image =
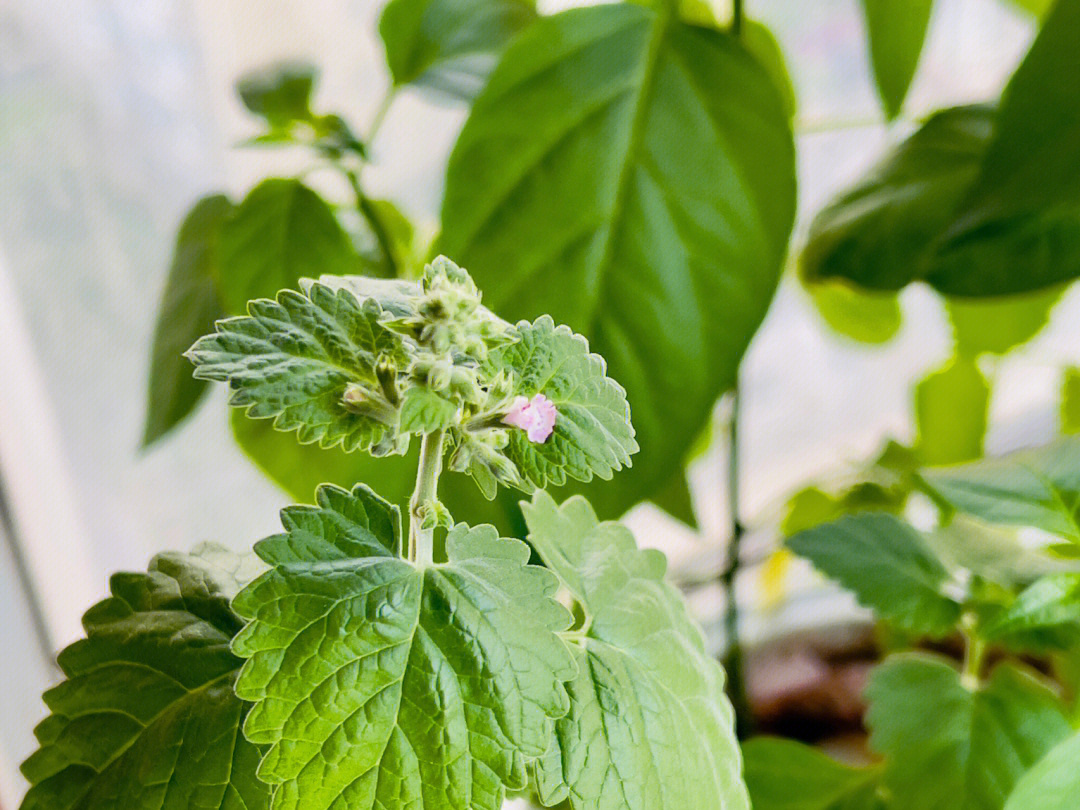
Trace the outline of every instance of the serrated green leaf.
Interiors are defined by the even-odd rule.
[[[401,339],[379,322],[383,311],[373,299],[361,303],[347,290],[334,291],[318,283],[311,285],[306,295],[286,289],[278,293],[277,301],[257,300],[249,304],[250,315],[218,321],[216,333],[201,338],[185,355],[196,365],[195,375],[201,379],[228,382],[233,391],[229,404],[244,408],[251,418],[274,418],[274,427],[283,431],[296,430],[301,443],[318,442],[321,447],[340,446],[347,451],[367,449],[387,435],[387,423],[347,408],[343,397],[348,384],[376,384],[374,365],[381,354],[404,363],[405,352]]]
[[[1006,525],[1035,527],[1075,542],[1080,542],[1080,437],[1069,437],[1045,446],[938,470],[926,470],[922,477],[938,495],[958,510],[990,523]]]
[[[898,116],[916,71],[928,29],[934,0],[861,0],[868,33],[871,59],[878,92],[888,119]]]
[[[556,723],[555,743],[536,764],[537,786],[542,801],[549,806],[568,799],[573,810],[683,810],[687,808],[748,810],[749,804],[739,773],[741,764],[733,728],[733,713],[723,690],[723,670],[705,649],[701,633],[689,618],[680,593],[662,580],[667,561],[658,550],[638,550],[630,531],[616,523],[600,523],[588,502],[578,495],[557,506],[550,496],[539,490],[531,504],[523,504],[531,544],[547,565],[561,579],[587,615],[577,646],[579,676],[567,686],[572,703],[569,715]]]
[[[934,256],[933,283],[943,290],[969,296],[984,294],[989,285],[999,295],[1041,288],[1080,276],[1080,155],[1074,147],[1080,136],[1080,50],[1075,46],[1080,32],[1080,0],[1058,0],[1049,11],[1037,38],[1003,93],[994,133],[977,177],[961,202]]]
[[[399,416],[399,429],[404,433],[427,433],[446,428],[453,424],[458,414],[459,407],[456,403],[446,399],[427,388],[417,386],[409,389],[403,398]]]
[[[843,283],[824,282],[807,285],[807,291],[823,320],[837,333],[863,343],[882,344],[892,339],[899,331],[902,324],[902,314],[896,295],[870,293],[857,290]]]
[[[233,694],[233,683],[241,662],[229,651],[230,640],[242,624],[229,608],[229,599],[261,568],[221,547],[205,546],[190,555],[171,553],[156,556],[147,573],[117,573],[110,581],[112,596],[90,609],[83,619],[87,637],[64,649],[58,660],[67,680],[44,693],[51,715],[35,729],[41,747],[21,767],[32,786],[21,806],[22,810],[160,810],[164,808],[198,808],[202,810],[256,810],[269,807],[269,789],[254,777],[260,751],[242,737],[239,729],[248,708]]]
[[[245,107],[251,112],[262,117],[275,129],[283,129],[294,121],[305,121],[311,119],[310,100],[317,72],[313,65],[300,62],[285,62],[275,64],[247,73],[237,81],[237,92]]]
[[[909,525],[893,515],[884,513],[862,513],[844,516],[833,522],[804,531],[788,539],[787,544],[794,552],[808,559],[823,573],[853,592],[862,604],[906,630],[940,637],[953,630],[960,616],[960,605],[944,593],[943,588],[949,577],[948,572],[930,550],[921,535]]]
[[[986,299],[968,299],[946,298],[946,306],[951,321],[958,353],[973,356],[986,352],[1002,355],[1034,338],[1048,323],[1051,311],[1062,295],[1062,288],[1056,287],[1023,295]]]
[[[915,410],[918,433],[915,449],[923,463],[933,466],[967,461],[981,456],[987,427],[990,393],[989,383],[972,357],[956,356],[941,368],[932,372],[917,384],[915,391]]]
[[[493,527],[454,526],[446,539],[448,562],[419,568],[394,555],[400,543],[398,510],[361,485],[349,492],[329,486],[319,489],[317,507],[291,507],[282,512],[286,532],[257,545],[257,553],[274,567],[235,597],[234,608],[251,622],[235,638],[233,651],[247,659],[236,686],[238,696],[255,703],[243,728],[249,739],[270,746],[259,768],[259,777],[275,785],[274,810],[406,807],[422,810],[500,810],[505,787],[524,788],[526,758],[542,755],[550,740],[552,720],[568,711],[564,681],[574,676],[573,658],[556,633],[567,628],[571,615],[553,599],[558,580],[542,568],[526,565],[530,552],[523,542],[499,537]]]
[[[1080,368],[1074,367],[1067,367],[1064,372],[1061,394],[1060,413],[1061,429],[1063,434],[1073,434],[1080,433]]]
[[[873,810],[876,806],[876,785],[880,775],[879,767],[852,767],[839,762],[817,749],[789,739],[758,737],[743,743],[744,773],[754,810]]]
[[[346,274],[358,272],[359,261],[349,239],[326,202],[315,192],[296,179],[273,178],[264,181],[253,189],[222,228],[220,240],[220,293],[229,314],[244,314],[249,300],[273,297],[279,290],[296,288],[301,278],[316,278],[323,274]]]
[[[986,638],[1002,641],[1015,648],[1040,651],[1048,648],[1073,649],[1080,643],[1080,573],[1056,573],[1044,577],[1031,584],[1018,595],[1016,599],[985,631]]]
[[[533,318],[545,312],[586,336],[628,393],[644,461],[606,485],[594,483],[586,491],[604,516],[616,516],[669,481],[711,415],[717,398],[734,383],[735,370],[775,291],[793,219],[795,198],[792,137],[784,102],[771,77],[730,34],[677,22],[670,13],[633,4],[613,4],[573,10],[541,18],[512,42],[473,108],[449,162],[439,249],[469,268],[491,307],[509,319]]]
[[[471,99],[480,91],[498,57],[512,37],[536,19],[535,1],[531,0],[392,0],[384,10],[378,26],[386,49],[387,62],[396,86],[411,84],[436,90],[453,97]]]
[[[195,379],[183,353],[197,338],[211,330],[215,320],[225,315],[217,289],[217,280],[220,276],[219,241],[222,224],[233,210],[232,203],[221,194],[201,199],[187,215],[180,229],[155,328],[149,383],[147,412],[143,438],[144,447],[158,440],[192,412],[208,388],[206,381]]]
[[[1037,764],[1021,777],[1005,805],[1005,810],[1073,810],[1080,792],[1080,734],[1074,734],[1052,748]]]
[[[866,692],[870,704],[866,719],[871,732],[870,747],[887,757],[885,781],[892,794],[891,810],[1000,810],[1018,778],[1071,731],[1060,704],[1051,690],[1030,673],[1010,664],[1000,664],[981,688],[973,691],[962,685],[960,675],[950,663],[930,655],[910,654],[892,657],[874,671]]]
[[[518,467],[522,475],[538,487],[564,484],[568,478],[587,482],[595,475],[605,480],[630,463],[630,456],[638,450],[625,390],[607,375],[604,358],[590,352],[588,342],[564,325],[556,326],[550,316],[542,316],[532,323],[523,321],[515,327],[517,340],[493,351],[489,360],[492,370],[507,369],[513,374],[513,393],[530,398],[539,392],[553,403],[558,411],[552,435],[543,443],[531,442],[523,430],[512,429],[505,453]]]
[[[810,281],[832,278],[843,278],[869,290],[897,290],[922,277],[934,285],[933,277],[928,277],[932,246],[940,233],[951,224],[953,213],[965,191],[976,176],[992,134],[995,115],[993,107],[978,105],[942,110],[930,116],[921,128],[889,153],[858,182],[815,216],[800,261],[802,274]]]

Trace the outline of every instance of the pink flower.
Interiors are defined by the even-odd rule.
[[[529,440],[538,443],[544,443],[551,434],[557,417],[557,410],[553,403],[543,395],[538,393],[530,400],[523,396],[516,397],[511,405],[510,412],[502,419],[502,423],[526,430]]]

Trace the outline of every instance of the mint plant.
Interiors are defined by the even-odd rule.
[[[381,456],[406,454],[414,441],[420,444],[415,486],[403,528],[401,510],[367,485],[319,487],[314,504],[283,509],[283,532],[258,542],[250,559],[214,546],[156,557],[147,573],[115,575],[109,597],[85,614],[86,637],[60,654],[66,681],[45,694],[52,715],[36,729],[41,748],[22,767],[32,785],[23,810],[190,807],[220,810],[384,810],[499,810],[507,791],[532,790],[542,803],[587,810],[747,809],[724,677],[676,590],[662,580],[667,562],[659,551],[640,550],[625,526],[600,520],[582,495],[557,505],[545,486],[614,475],[637,449],[625,394],[581,336],[545,317],[512,325],[486,309],[468,272],[438,256],[417,282],[329,276],[248,304],[248,315],[225,319],[187,351],[198,378],[228,383],[233,405],[306,443]],[[533,494],[524,506],[529,542],[456,521],[438,494],[443,471],[469,474],[488,499],[502,486]]]

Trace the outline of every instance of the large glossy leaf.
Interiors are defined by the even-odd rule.
[[[35,729],[41,748],[22,765],[31,786],[21,810],[154,810],[192,808],[203,810],[263,810],[269,806],[269,789],[254,777],[260,752],[239,733],[247,708],[232,692],[240,660],[229,651],[230,640],[243,623],[229,609],[229,599],[260,570],[258,564],[209,545],[191,554],[161,554],[151,564],[148,573],[117,573],[110,581],[112,596],[92,608],[83,618],[87,636],[64,650],[58,660],[67,680],[44,694],[51,714]]]
[[[392,0],[385,8],[378,26],[386,49],[387,61],[396,86],[411,84],[431,88],[456,97],[470,99],[481,89],[497,58],[513,35],[536,19],[535,3],[531,0]]]
[[[202,199],[187,215],[180,229],[155,328],[143,444],[148,446],[170,430],[191,413],[207,389],[207,382],[192,377],[190,365],[182,355],[198,337],[212,330],[214,321],[225,315],[217,287],[220,275],[219,240],[222,224],[234,208],[225,196],[216,195]]]
[[[634,469],[588,489],[603,514],[616,514],[670,480],[711,414],[718,395],[733,384],[736,367],[774,292],[794,214],[793,140],[783,102],[769,74],[727,34],[674,21],[664,12],[627,3],[573,10],[541,19],[512,43],[474,106],[449,163],[440,249],[471,270],[491,307],[512,320],[546,313],[584,334],[626,389],[642,450]]]
[[[933,6],[933,0],[861,0],[868,31],[871,58],[877,87],[884,108],[890,120],[898,115],[915,73],[924,44]]]
[[[954,211],[964,193],[977,174],[993,130],[994,110],[986,106],[969,106],[945,110],[932,115],[924,125],[867,173],[866,177],[815,216],[801,259],[801,271],[809,281],[832,277],[843,278],[869,289],[896,290],[929,273],[934,240],[951,222]]]
[[[819,750],[790,739],[758,737],[743,744],[744,773],[754,810],[872,810],[877,807],[876,789],[881,770],[876,767],[857,768],[838,762]]]
[[[317,278],[322,274],[346,274],[358,272],[359,261],[348,238],[326,202],[317,194],[297,179],[274,179],[264,180],[251,191],[222,229],[220,245],[220,292],[229,315],[244,314],[249,300],[274,297],[279,290],[296,288],[301,278]]]
[[[1070,437],[1042,447],[1015,452],[1001,457],[925,472],[923,477],[936,492],[958,510],[988,522],[1013,526],[1035,527],[1080,543],[1080,437]]]
[[[1080,794],[1080,734],[1075,734],[1057,745],[1020,779],[1005,805],[1005,810],[1070,810],[1076,806],[1077,798]]]
[[[927,655],[909,654],[893,657],[876,669],[866,690],[870,705],[866,720],[871,731],[870,746],[887,757],[885,780],[893,798],[888,806],[894,810],[1001,810],[1012,788],[1022,774],[1071,731],[1055,694],[1032,675],[1010,664],[999,665],[986,683],[976,690],[967,688],[950,662]]]
[[[910,631],[941,636],[952,631],[960,616],[960,604],[943,593],[949,574],[919,533],[906,523],[891,514],[869,512],[844,516],[835,521],[800,532],[787,540],[789,547],[798,554],[810,560],[820,571],[854,592],[859,601],[883,617]]]
[[[688,617],[681,595],[662,579],[667,565],[664,556],[656,550],[638,550],[628,529],[615,523],[600,523],[588,502],[578,495],[559,506],[545,492],[538,492],[532,503],[523,505],[532,545],[550,569],[558,575],[586,615],[575,649],[579,664],[578,677],[568,685],[571,702],[570,714],[556,723],[555,741],[536,766],[538,794],[548,807],[566,800],[574,810],[682,810],[686,808],[748,810],[748,798],[740,777],[740,757],[733,730],[733,713],[723,690],[723,671],[705,649],[701,633]]]
[[[361,485],[349,492],[335,487],[320,488],[315,507],[291,507],[282,512],[286,533],[262,541],[255,551],[273,567],[234,599],[235,610],[251,621],[237,636],[232,649],[247,659],[236,684],[237,695],[255,704],[243,728],[249,740],[270,746],[257,773],[275,787],[274,810],[407,807],[419,810],[501,810],[505,787],[526,786],[526,758],[540,756],[549,745],[553,719],[565,715],[569,702],[562,682],[575,676],[572,655],[555,633],[567,629],[571,615],[554,600],[558,580],[545,569],[526,565],[530,551],[521,541],[499,537],[493,528],[456,526],[446,539],[448,562],[419,568],[399,557],[399,511]]]
[[[973,186],[967,193],[935,259],[933,276],[937,287],[963,295],[983,295],[989,287],[998,293],[1012,293],[1041,287],[1080,276],[1080,152],[1075,147],[1080,138],[1080,50],[1076,46],[1080,33],[1080,0],[1058,0],[1045,20],[1041,32],[1003,94],[994,135]]]

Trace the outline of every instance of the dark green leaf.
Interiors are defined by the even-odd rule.
[[[526,783],[526,758],[542,755],[550,743],[553,719],[565,714],[569,705],[562,681],[574,677],[573,657],[556,633],[567,628],[571,615],[554,600],[558,580],[545,569],[526,565],[530,552],[523,542],[499,537],[492,527],[454,526],[446,540],[448,563],[417,567],[395,555],[400,543],[398,510],[361,485],[351,492],[327,486],[319,490],[317,507],[290,507],[282,513],[287,532],[259,543],[256,552],[274,567],[240,593],[233,602],[237,611],[251,620],[234,641],[234,651],[247,659],[236,684],[237,695],[254,703],[243,729],[249,739],[269,746],[258,775],[275,787],[274,810],[410,807],[419,810],[501,810],[505,786],[521,789]]]
[[[317,72],[313,65],[296,62],[286,62],[272,65],[249,73],[240,78],[237,83],[237,91],[245,107],[253,113],[262,117],[275,129],[285,128],[294,121],[306,121],[311,120],[310,99]]]
[[[953,630],[960,616],[960,605],[942,591],[950,575],[916,530],[891,514],[869,512],[844,516],[837,520],[802,532],[788,539],[787,544],[796,553],[810,560],[820,571],[854,592],[860,603],[906,630],[940,636]]]
[[[242,623],[229,608],[229,599],[261,569],[257,562],[238,557],[222,548],[206,546],[190,555],[169,553],[156,557],[146,574],[120,573],[111,578],[112,597],[96,605],[83,617],[87,638],[71,645],[58,656],[66,680],[44,694],[51,715],[35,729],[41,748],[21,766],[32,786],[21,806],[22,810],[157,810],[164,808],[199,808],[203,810],[257,810],[269,807],[269,789],[254,777],[260,752],[239,733],[247,708],[232,692],[240,661],[229,650],[230,641]]]
[[[931,373],[917,384],[915,392],[915,408],[918,431],[916,449],[923,463],[933,466],[967,461],[981,456],[987,425],[990,394],[989,384],[972,357],[955,357],[944,367]]]
[[[977,689],[967,688],[951,664],[929,655],[911,654],[892,657],[873,672],[866,694],[870,704],[866,720],[871,732],[870,747],[887,757],[885,780],[892,794],[891,810],[1000,810],[1018,778],[1071,731],[1055,694],[1032,675],[1010,664],[998,665],[988,682]]]
[[[542,490],[524,508],[531,543],[550,570],[556,573],[585,612],[585,625],[575,647],[579,662],[578,677],[568,685],[572,706],[566,718],[557,722],[554,744],[536,764],[538,792],[547,806],[568,800],[573,810],[685,810],[689,808],[748,810],[749,804],[740,776],[740,759],[733,729],[733,712],[723,692],[723,671],[705,649],[701,633],[689,618],[680,593],[662,580],[667,564],[662,552],[638,549],[631,533],[620,524],[599,522],[590,504],[578,495],[559,506]]]
[[[1070,437],[1045,446],[940,470],[925,471],[924,477],[931,488],[955,508],[987,522],[1015,526],[1035,527],[1080,543],[1080,437]]]
[[[348,274],[358,271],[358,259],[349,239],[327,204],[320,196],[296,179],[274,179],[264,181],[251,191],[221,231],[221,263],[220,291],[229,314],[243,314],[249,300],[274,297],[279,290],[296,288],[301,278],[317,278],[322,274]]]
[[[870,52],[878,91],[888,118],[893,119],[898,115],[916,71],[929,25],[934,0],[862,0],[869,38]]]
[[[283,289],[275,301],[257,299],[249,304],[250,316],[231,318],[217,322],[217,332],[201,338],[186,354],[197,367],[194,374],[201,379],[228,382],[233,392],[229,404],[244,408],[251,418],[274,418],[274,427],[283,431],[297,431],[301,443],[318,443],[323,447],[341,446],[347,451],[370,448],[387,435],[389,423],[378,415],[349,409],[343,398],[349,384],[377,385],[374,368],[377,358],[384,355],[404,363],[404,350],[401,338],[378,322],[383,312],[376,301],[370,298],[362,304],[346,289],[335,291],[317,282],[305,294]]]
[[[965,197],[935,256],[932,283],[940,289],[960,295],[1009,294],[1051,285],[1080,276],[1080,150],[1076,149],[1080,131],[1080,0],[1058,0],[1045,20],[1041,32],[1003,94],[994,134],[977,178]]]
[[[897,290],[914,280],[927,277],[935,239],[952,221],[952,215],[964,192],[976,176],[993,129],[994,110],[986,106],[969,106],[940,111],[881,161],[863,179],[815,217],[801,259],[801,271],[810,281],[834,277],[846,279],[871,290]]]
[[[449,163],[440,249],[471,270],[491,307],[512,320],[545,313],[583,333],[627,389],[644,461],[608,485],[591,486],[588,491],[605,516],[619,513],[668,482],[710,417],[717,397],[733,383],[738,362],[772,299],[795,211],[792,137],[783,102],[769,75],[728,34],[675,22],[663,11],[624,4],[578,9],[540,19],[512,43],[473,108]]]
[[[817,749],[789,739],[758,737],[743,744],[744,773],[754,810],[873,810],[876,806],[875,790],[880,773],[880,768],[856,768],[838,762]]]
[[[187,215],[180,229],[155,328],[143,445],[148,446],[165,434],[191,413],[208,388],[207,382],[192,377],[190,365],[182,355],[197,338],[211,330],[215,320],[225,315],[217,289],[217,280],[220,274],[219,255],[219,240],[222,224],[234,208],[225,196],[215,195],[201,200]]]
[[[966,299],[948,298],[946,303],[956,342],[957,352],[971,357],[986,352],[1000,355],[1031,340],[1048,322],[1052,309],[1061,297],[1062,288],[1057,287],[1023,295],[1000,298]]]
[[[381,18],[379,28],[386,49],[387,61],[396,86],[413,84],[434,89],[455,97],[470,99],[481,89],[497,58],[513,35],[536,19],[535,3],[531,0],[392,0],[386,7]]]
[[[1056,745],[1020,779],[1005,805],[1005,810],[1074,810],[1080,790],[1080,734],[1074,734]]]

